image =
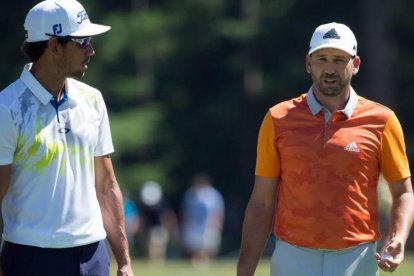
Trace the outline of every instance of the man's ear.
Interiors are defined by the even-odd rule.
[[[361,60],[359,56],[355,56],[353,59],[353,67],[352,71],[353,75],[356,75],[359,71],[360,66],[361,64]]]
[[[305,60],[306,71],[310,74],[311,72],[311,59],[310,55],[306,55]]]
[[[48,48],[52,54],[59,54],[60,50],[62,49],[62,45],[58,42],[57,38],[54,37],[48,40]]]

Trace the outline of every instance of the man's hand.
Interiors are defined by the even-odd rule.
[[[378,266],[383,270],[388,272],[392,272],[401,264],[404,259],[404,248],[405,244],[403,239],[396,237],[395,237],[389,241],[384,247],[381,255],[378,253],[376,253],[376,258]]]
[[[119,267],[118,269],[117,276],[134,276],[134,274],[132,270],[132,267],[130,266],[122,266],[124,267]]]

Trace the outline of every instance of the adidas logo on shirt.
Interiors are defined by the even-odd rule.
[[[344,149],[344,150],[352,152],[360,152],[360,150],[355,142],[356,141],[352,141],[352,142],[345,146]]]

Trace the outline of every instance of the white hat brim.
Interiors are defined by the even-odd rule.
[[[342,47],[340,46],[336,43],[331,44],[327,43],[328,44],[323,44],[314,48],[311,49],[308,53],[309,55],[313,53],[318,50],[328,48],[332,48],[336,49],[341,50],[351,55],[351,56],[355,56],[356,55],[355,51],[349,51],[349,49],[345,47]]]
[[[91,23],[87,25],[89,26],[88,27],[81,29],[70,34],[71,37],[83,37],[94,36],[108,31],[112,28],[109,26]]]

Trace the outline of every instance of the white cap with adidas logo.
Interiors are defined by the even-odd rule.
[[[333,48],[342,50],[348,53],[352,56],[356,56],[357,52],[357,42],[355,37],[353,33],[350,28],[343,24],[339,23],[331,22],[333,23],[323,24],[316,28],[313,34],[310,42],[310,46],[308,54],[311,54],[316,51],[323,48]]]

